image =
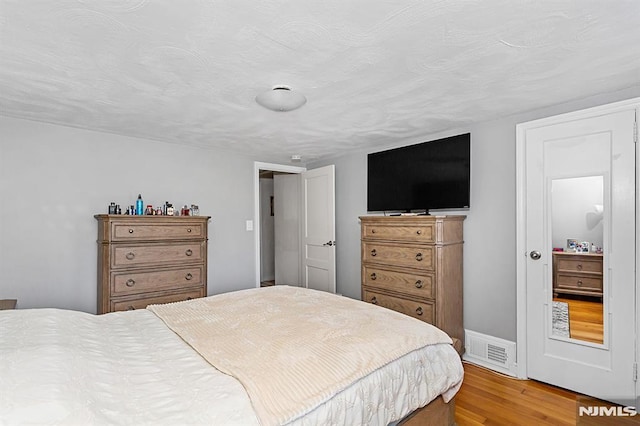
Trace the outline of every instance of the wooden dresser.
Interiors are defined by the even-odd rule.
[[[362,300],[395,310],[432,324],[445,331],[453,338],[457,350],[461,353],[464,340],[463,317],[463,224],[464,216],[365,216],[361,219],[361,258]]]
[[[597,254],[570,252],[553,252],[553,288],[554,298],[561,294],[568,294],[586,296],[603,297],[603,254]]]
[[[207,230],[209,217],[201,216],[191,216],[181,217],[159,216],[95,215],[98,222],[98,315],[109,312],[144,308],[149,304],[166,303],[207,296]]]

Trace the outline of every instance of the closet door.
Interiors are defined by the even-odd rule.
[[[518,125],[519,191],[518,217],[519,221],[518,245],[523,256],[518,261],[519,363],[526,360],[526,377],[625,405],[636,405],[636,370],[635,347],[637,318],[635,309],[636,291],[635,271],[636,224],[635,151],[634,132],[638,102],[599,108]],[[593,312],[593,318],[576,317],[584,305]],[[554,257],[564,263],[554,265],[552,253],[563,249],[568,255]],[[554,293],[554,277],[561,288],[567,289],[567,294]]]

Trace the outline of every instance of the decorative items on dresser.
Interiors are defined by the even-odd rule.
[[[207,261],[208,221],[211,217],[203,216],[139,216],[117,215],[95,215],[98,222],[98,315],[109,312],[144,308],[149,304],[167,303],[207,296]]]
[[[463,221],[466,216],[365,216],[361,217],[362,300],[403,313],[432,324],[448,333],[454,340],[454,345],[460,354],[464,340],[463,317]]]
[[[554,298],[561,294],[567,294],[583,296],[603,297],[603,255],[596,253],[564,252],[553,252],[553,288]]]

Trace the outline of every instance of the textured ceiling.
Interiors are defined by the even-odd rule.
[[[474,1],[339,0],[271,1],[243,0],[0,0],[0,114],[181,144],[230,149],[271,161],[288,161],[292,154],[301,155],[304,162],[344,150],[413,142],[435,132],[640,84],[640,1],[634,0],[496,0]],[[282,83],[306,95],[308,104],[293,112],[272,112],[257,105],[253,99],[259,93]]]

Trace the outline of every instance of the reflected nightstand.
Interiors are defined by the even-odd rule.
[[[15,309],[17,303],[17,299],[0,299],[0,310],[6,310]]]

